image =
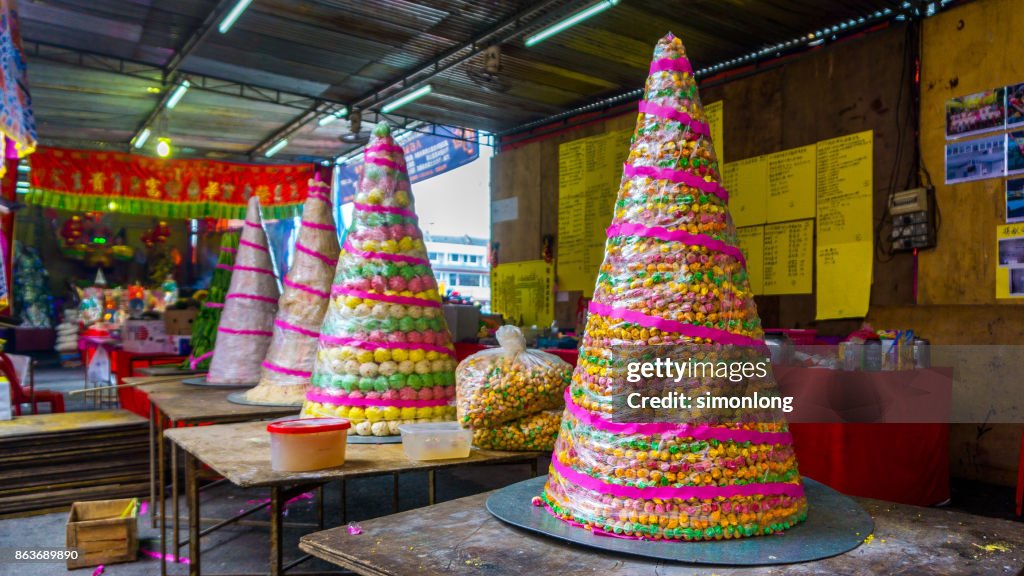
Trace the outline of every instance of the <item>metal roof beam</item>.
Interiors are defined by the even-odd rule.
[[[591,3],[594,0],[545,0],[502,22],[465,43],[455,46],[431,61],[422,64],[410,72],[385,82],[382,87],[369,91],[358,97],[350,104],[353,109],[367,108],[380,103],[395,92],[412,88],[423,84],[447,70],[472,58],[490,46],[507,42],[547,23],[549,19],[542,16],[544,12],[563,5],[558,15],[549,20],[553,21],[579,6]]]
[[[204,20],[175,52],[163,67],[163,92],[157,104],[135,131],[135,136],[152,125],[163,111],[167,103],[174,91],[174,87],[178,85],[182,79],[179,70],[184,61],[202,42],[214,29],[217,21],[235,4],[236,0],[220,0],[214,7]],[[129,143],[129,152],[132,147]]]
[[[577,5],[591,2],[593,0],[572,0],[566,4],[565,0],[544,0],[521,13],[504,21],[467,42],[453,47],[430,62],[422,64],[414,70],[399,77],[386,81],[384,86],[361,95],[348,107],[349,111],[364,109],[379,103],[396,90],[402,90],[425,83],[439,74],[477,55],[489,46],[506,42],[524,34],[528,31],[539,26],[538,22],[529,22],[544,12],[560,5],[566,10],[573,8]],[[315,119],[320,114],[327,111],[323,108],[313,114],[301,114],[259,143],[249,154],[256,155],[283,138],[300,130]],[[386,118],[405,118],[390,114]],[[408,123],[409,119],[404,119],[402,124]],[[377,115],[378,121],[384,115]],[[365,115],[370,110],[364,110]]]

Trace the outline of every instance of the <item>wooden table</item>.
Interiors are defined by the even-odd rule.
[[[161,551],[166,555],[166,500],[164,492],[167,485],[164,446],[164,435],[166,430],[182,426],[242,422],[298,415],[299,407],[252,406],[236,404],[227,400],[227,396],[240,388],[222,388],[187,385],[182,382],[182,377],[154,377],[138,387],[148,395],[150,406],[150,433],[151,505],[158,509],[152,514],[151,521],[154,528],[159,517],[161,536]],[[172,442],[170,447],[171,477],[171,504],[176,512],[173,519],[174,538],[177,545],[179,519],[177,512],[179,491],[177,486],[178,470],[178,457],[176,447]]]
[[[290,498],[312,489],[319,489],[319,521],[322,529],[323,485],[333,481],[342,481],[342,509],[345,502],[344,481],[353,478],[392,474],[395,482],[394,498],[397,504],[398,473],[421,471],[428,472],[429,503],[435,502],[434,472],[439,469],[466,465],[531,463],[531,475],[536,476],[538,452],[506,452],[473,450],[468,458],[447,460],[413,461],[406,458],[401,444],[348,444],[345,466],[310,472],[283,472],[271,470],[270,439],[263,422],[244,423],[168,430],[166,436],[185,452],[187,501],[189,509],[189,543],[190,575],[199,575],[201,566],[200,537],[233,520],[200,531],[199,491],[197,478],[200,463],[207,465],[237,486],[247,488],[266,487],[270,489],[271,534],[270,559],[270,574],[275,576],[309,558],[305,556],[284,567],[282,544],[283,527],[282,512],[285,504]],[[236,519],[265,508],[265,504],[244,511]]]
[[[430,575],[461,576],[538,574],[623,576],[696,575],[803,575],[842,574],[846,575],[909,574],[956,575],[965,574],[1017,574],[1024,566],[1024,530],[1019,523],[930,508],[923,508],[868,499],[856,499],[874,517],[875,529],[870,539],[855,550],[842,555],[815,562],[776,566],[737,568],[649,561],[568,544],[509,526],[493,517],[484,506],[490,492],[443,503],[432,507],[361,522],[362,534],[353,536],[343,527],[305,535],[300,542],[301,550],[361,575],[387,576]]]

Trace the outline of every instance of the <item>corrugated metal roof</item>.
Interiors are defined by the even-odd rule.
[[[697,67],[731,59],[830,25],[901,4],[893,0],[689,0],[683,1],[623,0],[620,4],[531,48],[524,47],[522,34],[502,45],[502,68],[498,78],[488,82],[475,73],[483,64],[479,55],[432,78],[434,93],[402,108],[401,114],[424,120],[497,132],[642,86],[652,45],[669,30],[683,38]],[[227,35],[212,31],[181,63],[180,71],[346,103],[389,86],[393,81],[511,19],[543,7],[527,24],[534,30],[591,4],[590,0],[255,0]],[[22,0],[19,4],[24,39],[164,66],[213,13],[228,9],[235,0]],[[104,141],[124,147],[161,97],[148,91],[160,82],[40,59],[30,61],[29,75],[42,142],[60,139]],[[246,154],[301,114],[300,109],[192,89],[180,105],[158,121],[177,146],[197,149],[197,153]],[[311,122],[289,136],[289,146],[274,158],[332,157],[352,147],[337,140],[348,128],[341,120],[323,128]]]

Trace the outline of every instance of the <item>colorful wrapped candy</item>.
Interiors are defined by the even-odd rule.
[[[339,251],[339,246],[332,210],[329,185],[318,180],[310,181],[308,196],[303,209],[302,224],[295,246],[293,262],[283,282],[284,290],[278,304],[278,310],[273,327],[273,338],[266,356],[262,363],[262,376],[257,387],[247,391],[246,398],[249,402],[302,405],[312,373],[320,329],[330,298],[329,294]]]
[[[690,63],[680,40],[669,34],[657,43],[624,172],[581,347],[579,361],[573,373],[546,486],[536,505],[543,505],[553,516],[597,534],[626,538],[683,541],[727,539],[772,534],[806,519],[807,505],[787,424],[779,411],[757,416],[752,411],[727,413],[727,418],[704,422],[700,411],[669,411],[676,420],[649,421],[612,404],[648,382],[630,384],[621,360],[639,349],[653,358],[674,347],[708,344],[710,358],[727,357],[763,346],[763,334],[727,205],[708,126]],[[703,378],[684,378],[679,386],[690,393],[732,395],[728,384]],[[769,371],[749,388],[764,393],[778,393]]]
[[[537,350],[528,350],[522,332],[518,327],[507,325],[499,328],[496,334],[500,346],[473,354],[460,363],[456,372],[458,420],[463,427],[473,429],[497,426],[544,410],[561,408],[564,404],[564,392],[572,372],[572,366],[554,355]]]
[[[539,451],[552,450],[558,433],[561,420],[561,410],[546,410],[535,414],[492,427],[478,428],[473,429],[473,446],[484,449],[510,451]]]
[[[382,436],[397,435],[400,423],[455,420],[455,351],[441,309],[441,301],[416,216],[403,150],[393,140],[388,124],[377,126],[365,152],[365,166],[354,204],[353,221],[346,235],[331,290],[331,299],[321,330],[311,383],[302,412],[304,417],[340,417],[349,419],[353,425],[350,434]]]

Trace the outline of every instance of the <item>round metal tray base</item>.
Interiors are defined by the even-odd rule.
[[[855,501],[814,480],[802,478],[808,502],[808,520],[776,535],[716,541],[687,542],[623,539],[598,535],[566,523],[550,514],[545,508],[532,505],[532,498],[541,494],[547,477],[543,476],[514,484],[499,490],[488,498],[486,505],[489,512],[499,519],[514,526],[560,540],[605,551],[674,562],[734,566],[778,565],[818,560],[842,554],[858,547],[873,529],[873,520]]]

